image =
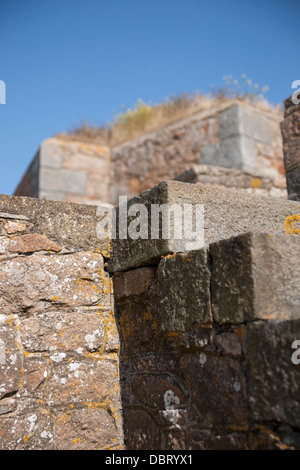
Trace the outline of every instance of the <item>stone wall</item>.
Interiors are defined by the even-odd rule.
[[[285,199],[287,195],[286,189],[275,183],[271,176],[255,175],[241,170],[210,165],[198,164],[200,165],[194,165],[175,178],[175,180],[190,183],[205,185],[215,188],[227,188],[238,189],[239,191],[248,193],[268,196]]]
[[[259,234],[242,235],[210,245],[208,250],[204,249],[164,257],[156,267],[142,267],[116,275],[114,281],[122,341],[121,380],[125,441],[128,449],[206,450],[219,449],[300,449],[299,394],[300,366],[292,363],[292,343],[300,336],[299,301],[299,239],[283,235]],[[291,269],[294,275],[293,279],[288,275]]]
[[[289,199],[297,200],[300,201],[300,105],[293,104],[291,97],[285,101],[285,116],[283,121],[281,124],[281,128],[283,139],[284,162],[286,171],[287,187]]]
[[[294,342],[300,338],[300,285],[299,254],[300,240],[296,231],[289,231],[288,221],[292,215],[299,217],[300,207],[297,202],[277,200],[270,198],[176,182],[167,182],[159,185],[129,201],[128,210],[135,204],[171,204],[204,203],[204,247],[190,251],[186,249],[188,240],[134,240],[129,237],[112,241],[112,253],[108,266],[113,275],[116,306],[121,342],[121,383],[125,444],[127,449],[176,450],[201,449],[300,449],[299,397],[300,361],[292,362]],[[132,217],[128,217],[128,224],[132,223]]]
[[[122,414],[119,391],[119,339],[115,321],[112,282],[106,271],[105,265],[109,250],[108,240],[97,238],[97,207],[0,195],[0,202],[0,445],[0,449],[67,449],[65,450],[123,448]]]
[[[249,189],[255,186],[260,187],[261,179],[266,178],[271,181],[272,190],[268,194],[277,197],[286,197],[286,183],[283,162],[280,120],[278,116],[268,114],[240,102],[231,102],[218,108],[196,114],[186,119],[112,149],[112,157],[114,169],[110,197],[112,203],[117,203],[119,195],[127,195],[131,197],[153,186],[166,179],[173,179],[196,164],[208,165],[206,183],[209,184],[212,166],[238,169],[251,175],[253,179]]]
[[[244,182],[247,191],[286,199],[286,183],[284,170],[280,124],[281,117],[276,114],[267,113],[259,109],[234,100],[193,115],[187,118],[111,148],[98,146],[92,142],[86,143],[64,139],[52,138],[43,142],[35,159],[36,164],[30,167],[14,194],[49,199],[93,204],[106,203],[118,204],[119,196],[126,195],[132,197],[166,179],[174,179],[195,165],[202,165],[201,173],[205,176],[205,184],[215,185],[216,177],[214,166],[223,167],[225,172],[230,169],[235,169],[246,175]],[[240,178],[235,182],[235,173],[231,172],[233,187],[240,184]]]
[[[128,201],[126,209],[126,233],[118,233],[123,207],[117,209],[117,237],[109,238],[112,232],[101,233],[103,212],[97,207],[19,197],[0,196],[0,366],[0,449],[125,449],[129,450],[250,449],[300,449],[299,394],[300,372],[300,284],[299,233],[291,222],[300,216],[300,202],[249,194],[237,190],[217,188],[175,181],[163,182]],[[172,217],[168,211],[170,237],[149,238],[135,223],[138,235],[135,239],[127,234],[130,224],[141,216],[142,204],[149,216],[153,204],[185,209],[189,205],[203,207],[202,236],[191,245],[191,230],[184,230],[182,239],[177,239]],[[147,217],[149,235],[152,220]]]

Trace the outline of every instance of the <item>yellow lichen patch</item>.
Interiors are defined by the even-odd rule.
[[[24,350],[23,353],[25,357],[29,357],[33,354],[29,352]]]
[[[109,277],[107,275],[104,271],[103,269],[98,269],[98,274],[102,281],[102,290],[103,294],[109,294],[113,292],[113,286],[112,279]]]
[[[59,426],[66,422],[69,418],[69,417],[72,413],[71,411],[67,411],[58,416],[57,417],[55,420],[55,423]]]
[[[171,255],[171,253],[165,256],[162,256],[162,258],[171,259],[171,258],[175,258],[176,257],[176,253],[172,253]]]
[[[21,369],[20,372],[19,388],[23,387],[24,385],[24,381],[25,369]]]
[[[29,434],[27,434],[23,437],[23,441],[25,445],[28,441],[29,439]]]
[[[10,314],[6,320],[6,324],[8,324],[10,326],[15,328],[17,332],[18,330],[19,332],[20,326],[19,322],[15,315],[11,314],[11,316]]]
[[[295,234],[299,235],[300,233],[300,216],[299,216],[295,214],[286,218],[285,224],[284,227],[287,234]]]
[[[81,142],[76,144],[78,145],[78,147],[89,152],[96,153],[101,153],[105,155],[106,155],[109,153],[109,149],[105,147],[99,145],[93,144],[92,146],[88,144]]]
[[[72,444],[76,444],[80,442],[83,442],[83,439],[79,438],[75,438],[72,442]]]
[[[180,332],[170,331],[167,333],[167,336],[173,338],[178,339],[179,333]]]
[[[110,258],[111,248],[111,238],[110,236],[106,236],[105,240],[106,244],[106,247],[102,249],[96,249],[96,252],[101,253],[104,257],[109,258]]]
[[[107,399],[102,402],[85,402],[84,405],[87,406],[88,409],[94,409],[92,410],[99,409],[108,409],[108,399]]]
[[[251,186],[253,189],[258,188],[260,187],[262,183],[260,178],[256,177],[253,177],[251,182]]]
[[[55,302],[57,302],[59,300],[59,296],[53,296],[52,300]]]

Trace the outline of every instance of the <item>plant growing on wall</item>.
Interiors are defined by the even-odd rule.
[[[222,87],[215,92],[215,96],[246,100],[253,103],[265,100],[265,94],[269,89],[268,85],[261,86],[248,77],[243,73],[239,79],[234,78],[231,74],[223,76],[222,78],[224,82],[224,87]]]

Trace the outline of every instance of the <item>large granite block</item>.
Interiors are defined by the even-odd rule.
[[[300,318],[300,239],[297,235],[256,233],[248,233],[209,245],[212,258],[212,298],[213,316],[216,322],[232,324],[256,320],[283,319]]]
[[[212,188],[204,186],[173,181],[165,181],[133,198],[127,202],[127,212],[135,204],[140,204],[144,206],[143,212],[146,225],[148,224],[147,230],[143,230],[134,240],[128,233],[127,228],[131,222],[136,223],[138,216],[128,217],[125,206],[116,208],[116,229],[112,243],[112,252],[109,267],[111,272],[123,271],[144,265],[157,264],[161,257],[169,253],[182,252],[208,247],[211,243],[247,232],[285,233],[285,222],[287,217],[296,214],[300,214],[300,204],[294,201],[288,201],[256,195],[252,195],[232,190]],[[198,215],[198,227],[193,226],[196,236],[193,242],[191,232],[182,230],[183,237],[177,239],[170,213],[167,225],[170,230],[170,236],[164,238],[161,230],[158,238],[151,238],[151,229],[153,225],[150,218],[151,208],[154,204],[170,208],[175,205],[184,211],[184,204],[191,206],[195,215],[197,205],[204,207],[204,221],[200,209]],[[119,225],[120,213],[125,219],[127,226],[120,236]],[[175,229],[178,230],[180,218],[176,220]]]

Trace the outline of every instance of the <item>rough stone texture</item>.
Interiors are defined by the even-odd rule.
[[[128,234],[126,239],[121,239],[117,226],[116,239],[112,241],[112,252],[110,260],[109,269],[114,272],[128,269],[157,262],[161,256],[176,252],[184,252],[206,246],[215,241],[231,237],[244,232],[258,232],[285,233],[285,224],[286,218],[294,214],[299,214],[300,208],[299,204],[293,201],[284,201],[257,195],[253,195],[227,189],[222,189],[173,181],[166,181],[142,193],[128,202],[128,210],[134,204],[142,204],[146,206],[148,213],[148,224],[150,232],[151,224],[149,214],[151,214],[151,204],[166,204],[170,208],[174,204],[179,205],[183,211],[184,204],[192,204],[195,209],[197,204],[204,204],[204,243],[200,236],[199,241],[191,249],[191,238],[184,233],[182,238],[175,238],[172,219],[170,223],[171,230],[169,238],[151,239],[151,232],[148,233],[148,239],[137,238],[133,240]],[[118,224],[120,207],[116,210]],[[201,233],[202,223],[197,233]],[[128,226],[132,219],[128,217]],[[124,213],[124,206],[121,207]]]
[[[258,233],[245,234],[212,244],[209,249],[212,257],[212,301],[213,317],[217,323],[226,323],[230,324],[241,323],[246,321],[275,319],[296,318],[300,317],[300,297],[299,293],[300,279],[299,251],[300,245],[300,238],[296,235],[285,235]]]
[[[149,188],[165,179],[172,179],[195,163],[200,163],[200,152],[202,147],[218,142],[219,124],[218,112],[201,113],[134,140],[125,143],[112,149],[113,169],[113,181],[110,194],[111,203],[117,204],[119,195],[127,195],[131,197]]]
[[[270,255],[274,257],[267,266],[266,271],[277,263],[280,279],[274,281],[273,291],[269,292],[263,284],[265,301],[274,305],[276,294],[280,299],[291,278],[280,263],[284,244],[286,258],[295,257],[290,267],[296,278],[289,292],[293,291],[293,299],[283,319],[274,321],[264,316],[264,321],[247,318],[235,325],[234,321],[216,322],[212,317],[203,319],[200,306],[196,323],[189,320],[195,318],[195,307],[200,297],[203,302],[216,304],[217,300],[214,287],[208,293],[199,289],[204,277],[210,284],[210,268],[214,276],[214,266],[220,262],[221,254],[214,248],[223,242],[209,245],[210,256],[205,255],[207,250],[192,251],[184,255],[178,254],[162,259],[157,267],[143,267],[113,275],[121,340],[121,389],[124,418],[125,445],[128,450],[176,450],[199,449],[203,450],[224,449],[255,450],[300,449],[298,398],[300,366],[292,363],[291,358],[294,351],[300,361],[299,354],[291,346],[294,340],[299,337],[299,307],[300,297],[297,273],[299,263],[298,236],[276,236],[265,234],[239,235],[247,272],[248,262],[258,271],[257,276],[262,276],[262,265]],[[237,264],[236,278],[240,275],[239,258],[233,257],[232,265]],[[224,251],[222,261],[226,264],[232,253]],[[246,277],[242,277],[239,282],[247,287],[249,283]],[[266,256],[260,260],[261,251],[266,244]],[[172,306],[175,312],[167,322],[165,314],[171,315]],[[168,308],[163,303],[166,297],[161,292],[168,295]],[[250,239],[251,251],[244,240]],[[274,278],[277,274],[271,270],[269,276]],[[273,244],[267,243],[268,237],[273,239]],[[187,288],[189,281],[192,294]]]
[[[286,182],[284,177],[284,184],[277,179],[275,180],[270,176],[262,176],[255,173],[248,173],[241,170],[230,168],[221,167],[214,165],[207,165],[202,164],[198,165],[194,165],[180,175],[175,178],[175,180],[190,183],[206,185],[216,188],[235,188],[246,193],[262,195],[287,199]]]
[[[266,322],[252,322],[247,325],[247,348],[248,376],[251,410],[254,419],[261,421],[272,421],[287,424],[291,427],[297,428],[298,438],[300,437],[299,429],[300,425],[299,395],[300,367],[292,362],[292,355],[295,351],[292,347],[293,342],[300,337],[300,322],[299,318],[293,320],[289,318],[285,320],[273,320]]]
[[[123,434],[119,379],[119,353],[120,345],[114,311],[112,281],[105,270],[102,252],[107,253],[107,242],[96,237],[98,218],[95,207],[5,196],[0,197],[0,427],[0,450],[37,450],[116,449],[123,448]]]
[[[283,144],[284,162],[286,171],[287,187],[289,199],[300,201],[300,125],[300,106],[293,104],[291,98],[285,101],[285,117],[281,124],[281,129],[283,140]]]
[[[99,238],[97,234],[97,225],[101,219],[97,214],[97,208],[92,205],[82,205],[71,203],[63,203],[56,201],[46,201],[25,197],[12,197],[0,194],[0,235],[12,234],[9,224],[21,224],[22,232],[15,240],[19,245],[24,238],[25,234],[22,239],[23,232],[26,231],[26,236],[25,240],[43,240],[45,251],[51,242],[53,247],[55,243],[63,248],[63,251],[96,251],[108,256],[109,251],[109,242],[107,238]],[[11,250],[14,243],[10,242]],[[46,245],[45,237],[49,240]]]
[[[44,235],[38,234],[27,234],[25,235],[21,235],[17,237],[14,237],[9,240],[8,249],[9,252],[24,253],[32,253],[36,251],[51,251],[58,252],[63,249],[56,243],[48,239]],[[10,229],[8,233],[11,233],[11,227]]]
[[[298,166],[298,167],[291,171],[287,172],[286,176],[288,193],[289,195],[289,199],[297,201],[300,201],[300,166]]]
[[[163,330],[172,331],[185,331],[190,328],[195,324],[202,324],[209,323],[211,319],[210,292],[210,273],[208,269],[207,252],[204,248],[203,250],[193,251],[185,254],[169,255],[160,262],[158,272],[160,291],[160,325]]]

